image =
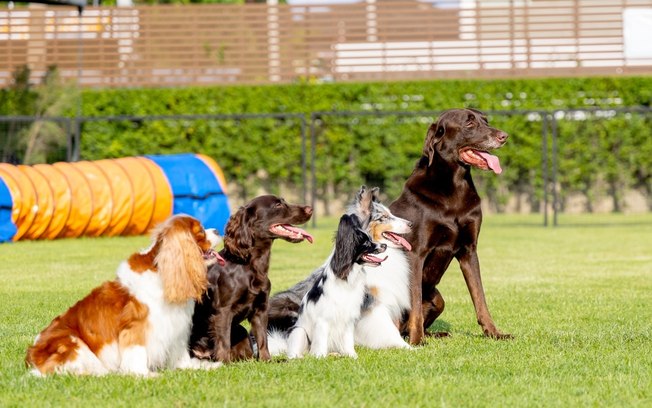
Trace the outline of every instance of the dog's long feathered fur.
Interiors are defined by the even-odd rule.
[[[356,323],[355,338],[356,344],[374,348],[409,347],[400,334],[397,326],[402,317],[410,308],[409,282],[410,270],[406,259],[405,250],[410,250],[411,246],[399,234],[409,233],[411,226],[409,222],[395,216],[378,200],[378,188],[368,189],[364,185],[357,194],[347,213],[354,215],[360,220],[363,228],[371,235],[373,240],[387,245],[387,260],[371,273],[366,275],[366,281],[369,303],[363,312],[361,319]],[[302,298],[310,289],[323,273],[331,259],[332,253],[324,264],[305,279],[287,290],[276,294],[270,299],[269,320],[268,326],[270,331],[269,344],[272,355],[284,353],[286,345],[283,339],[296,322]]]
[[[51,322],[38,336],[27,352],[26,362],[36,376],[54,373],[102,375],[112,373],[132,374],[144,376],[154,375],[156,370],[163,368],[214,368],[220,365],[191,358],[188,352],[188,340],[195,301],[200,299],[207,286],[207,266],[224,261],[212,248],[218,243],[219,237],[214,230],[205,230],[197,219],[183,215],[177,215],[168,219],[154,231],[152,247],[132,255],[118,267],[116,280],[104,283]]]
[[[335,242],[335,248],[328,264],[317,280],[303,298],[298,318],[288,338],[287,354],[289,358],[302,357],[308,349],[315,357],[325,357],[328,353],[335,352],[353,358],[357,357],[354,347],[354,325],[359,318],[365,302],[365,284],[366,266],[379,266],[385,260],[373,255],[386,251],[386,245],[374,243],[366,232],[360,229],[361,226],[356,216],[344,215],[340,221]]]

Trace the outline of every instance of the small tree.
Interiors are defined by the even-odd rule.
[[[54,121],[36,119],[20,138],[20,144],[24,151],[23,163],[32,164],[60,160],[64,160],[67,143],[67,132]],[[80,96],[78,89],[74,84],[64,82],[60,76],[56,66],[49,66],[41,84],[33,88],[37,96],[31,114],[40,118],[51,118],[61,116],[71,109]]]

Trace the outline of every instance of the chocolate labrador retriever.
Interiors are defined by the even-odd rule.
[[[410,286],[412,307],[408,320],[403,324],[402,331],[408,333],[412,344],[420,343],[426,330],[444,310],[444,299],[436,287],[454,257],[458,260],[475,308],[478,321],[485,335],[499,339],[512,337],[502,333],[496,328],[488,309],[482,284],[476,247],[482,219],[480,199],[471,177],[471,167],[493,171],[498,174],[502,172],[498,158],[487,151],[501,147],[509,136],[503,131],[490,127],[484,114],[474,109],[452,109],[442,113],[437,122],[429,126],[422,154],[413,172],[406,182],[400,197],[389,206],[394,215],[410,220],[413,226],[412,231],[404,237],[412,244],[413,250],[407,254],[412,271]]]

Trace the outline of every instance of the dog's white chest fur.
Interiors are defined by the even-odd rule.
[[[126,263],[118,269],[118,279],[137,300],[148,307],[148,315],[147,319],[149,324],[146,343],[147,365],[152,370],[168,367],[179,359],[182,353],[187,353],[186,349],[191,327],[194,308],[194,301],[190,300],[184,303],[174,304],[165,302],[162,282],[158,273],[151,272],[135,273],[129,269]]]
[[[303,302],[303,310],[288,341],[288,354],[290,358],[301,356],[307,345],[301,339],[305,337],[310,343],[309,349],[311,354],[320,357],[326,356],[329,352],[335,352],[352,357],[357,356],[353,347],[353,334],[355,322],[360,318],[361,310],[365,295],[365,271],[360,265],[354,265],[346,280],[337,278],[329,267],[325,270],[326,278],[321,287],[323,293],[314,301],[309,299],[307,294]]]
[[[387,258],[379,267],[368,270],[366,277],[367,286],[374,294],[378,302],[382,304],[387,308],[392,320],[399,320],[404,310],[410,309],[409,276],[410,269],[404,251],[400,249],[389,247],[386,252]]]
[[[354,322],[360,317],[361,309],[365,294],[365,275],[363,269],[359,267],[354,267],[349,275],[347,280],[340,279],[330,273],[324,284],[322,297],[315,303],[309,302],[306,306],[307,312],[314,314],[314,318],[327,320],[336,327],[338,323]]]
[[[409,280],[410,270],[406,255],[402,249],[389,247],[386,252],[387,258],[379,267],[369,270],[366,276],[367,287],[374,297],[374,301],[368,310],[364,311],[361,317],[357,322],[355,328],[355,343],[364,346],[377,349],[392,347],[403,348],[410,348],[401,336],[397,326],[405,310],[410,310],[410,303]]]

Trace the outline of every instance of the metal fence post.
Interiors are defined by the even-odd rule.
[[[543,186],[543,202],[544,200],[543,211],[544,217],[543,226],[546,227],[548,226],[548,190],[549,186],[548,169],[548,145],[547,141],[548,137],[548,113],[542,113],[542,164]]]
[[[564,111],[563,111],[556,111],[552,113],[552,184],[553,206],[553,226],[557,227],[558,223],[558,206],[559,208],[558,197],[557,185],[558,177],[558,130],[556,114],[560,112],[565,115]]]
[[[307,201],[307,168],[306,136],[306,120],[304,114],[299,116],[300,121],[301,143],[301,149],[302,171],[302,202],[304,205]]]
[[[316,210],[317,182],[316,177],[316,129],[315,123],[319,119],[320,115],[317,113],[312,113],[311,116],[310,132],[311,140],[311,184],[311,205],[313,209],[312,224],[313,228],[317,226],[316,217],[317,219]]]
[[[74,135],[73,135],[71,119],[69,118],[62,118],[63,124],[65,126],[66,138],[66,161],[70,162],[72,160],[74,148]]]
[[[83,120],[81,117],[77,116],[74,119],[74,130],[72,136],[73,140],[71,156],[69,160],[75,162],[80,160],[80,151],[81,129],[81,124]]]

